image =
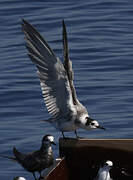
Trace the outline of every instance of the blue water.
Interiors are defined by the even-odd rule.
[[[34,25],[45,38],[53,49],[57,56],[62,59],[62,26],[61,22],[64,18],[67,26],[71,61],[72,59],[75,76],[75,84],[79,100],[86,106],[91,117],[99,121],[99,123],[108,129],[106,131],[96,130],[89,132],[82,130],[77,131],[79,135],[88,138],[133,138],[133,48],[133,1],[131,0],[79,0],[75,1],[73,0],[61,1],[55,0],[50,2],[42,0],[21,0],[17,1],[13,0],[1,0],[0,5],[0,95],[0,154],[12,155],[12,149],[14,145],[22,152],[29,152],[39,148],[42,136],[48,132],[55,136],[57,144],[61,134],[48,124],[40,121],[49,117],[42,98],[39,80],[36,73],[36,68],[29,59],[27,55],[27,51],[25,47],[24,36],[21,30],[21,19],[24,18]],[[5,159],[0,159],[0,179],[4,180],[13,179],[14,176],[24,176],[29,180],[33,179],[30,173],[27,172],[17,164]],[[55,158],[58,156],[58,144],[54,149]],[[67,133],[68,136],[74,136],[74,133]]]

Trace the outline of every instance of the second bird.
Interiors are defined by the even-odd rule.
[[[0,157],[7,158],[16,161],[26,170],[32,173],[35,179],[36,180],[37,180],[35,173],[36,171],[39,172],[41,179],[41,174],[42,170],[43,170],[50,167],[53,163],[54,162],[53,153],[51,145],[53,144],[55,145],[54,141],[54,137],[53,136],[48,134],[49,135],[45,135],[42,140],[42,144],[39,150],[33,152],[28,154],[23,154],[20,152],[14,147],[13,149],[13,153],[15,157],[10,157],[2,155],[0,155]]]

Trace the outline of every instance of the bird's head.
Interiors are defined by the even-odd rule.
[[[23,177],[20,177],[18,176],[13,179],[14,180],[27,180]]]
[[[56,145],[54,141],[54,137],[52,135],[48,134],[44,136],[42,140],[42,145],[52,145],[50,144]]]
[[[81,120],[80,119],[81,123],[80,126],[85,129],[87,130],[96,129],[101,129],[105,130],[105,128],[99,125],[99,123],[95,120],[87,116],[83,116]]]
[[[102,168],[106,169],[110,169],[113,165],[113,162],[109,160],[107,160],[107,161],[103,163]]]

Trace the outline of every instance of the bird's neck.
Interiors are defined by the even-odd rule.
[[[80,116],[78,120],[80,123],[78,124],[82,126],[83,125],[84,127],[87,121],[85,117],[88,117],[88,114],[86,113],[81,115]]]
[[[44,153],[44,152],[48,154],[52,154],[52,149],[51,145],[42,145],[40,149],[43,153]]]

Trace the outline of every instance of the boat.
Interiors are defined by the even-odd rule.
[[[115,180],[133,180],[133,139],[75,139],[71,138],[67,139],[60,138],[59,141],[59,154],[61,159],[59,161],[47,174],[44,179],[47,180],[94,180],[99,168],[99,166],[103,160],[111,160],[113,163],[113,167],[110,171],[111,178]]]

